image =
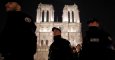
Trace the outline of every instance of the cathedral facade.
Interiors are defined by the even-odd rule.
[[[76,4],[70,5],[65,5],[63,9],[62,20],[62,22],[54,22],[55,18],[54,20],[54,9],[53,5],[49,4],[44,4],[40,3],[38,6],[37,13],[36,25],[37,27],[36,31],[37,39],[37,52],[35,56],[35,60],[48,60],[48,52],[49,48],[53,41],[52,29],[53,27],[57,27],[61,29],[62,33],[62,37],[68,40],[69,40],[69,41],[71,44],[71,46],[77,46],[77,44],[82,44],[82,37],[81,33],[82,35],[81,29],[81,25],[79,16],[79,12],[78,8]]]

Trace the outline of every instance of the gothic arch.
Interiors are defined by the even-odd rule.
[[[48,46],[49,42],[50,41],[46,40],[46,46]]]
[[[74,24],[74,11],[72,11],[72,21]]]
[[[47,10],[46,22],[49,22],[49,11]]]
[[[70,22],[70,11],[68,11],[68,22]]]
[[[42,12],[42,22],[44,22],[44,9]]]
[[[41,42],[41,46],[43,46],[44,41],[42,39]]]

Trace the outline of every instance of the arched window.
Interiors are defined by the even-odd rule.
[[[72,22],[74,22],[74,12],[72,10]]]
[[[46,44],[48,47],[48,40],[46,40]]]
[[[47,15],[46,22],[50,21],[49,20],[49,11],[47,11]]]
[[[68,22],[70,22],[70,12],[68,10]]]
[[[41,44],[43,47],[43,40],[41,40]]]
[[[44,22],[44,10],[42,13],[42,22]]]

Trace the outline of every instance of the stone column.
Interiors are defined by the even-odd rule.
[[[39,14],[40,12],[40,22],[42,22],[42,14],[43,10],[40,10]]]
[[[54,16],[54,12],[51,8],[49,12],[51,12],[49,14],[51,23],[52,22],[54,22],[54,18],[53,20]]]
[[[49,21],[47,22],[51,22],[52,20],[52,10],[50,8],[49,13]]]

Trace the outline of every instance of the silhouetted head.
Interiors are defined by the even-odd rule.
[[[87,22],[89,27],[99,27],[99,23],[98,19],[94,18],[92,19],[91,20]]]
[[[9,1],[5,4],[6,10],[7,11],[21,11],[21,1],[12,0],[10,1]]]
[[[72,47],[73,53],[77,53],[76,47]]]
[[[82,48],[80,44],[79,44],[76,46],[77,52],[80,52],[81,48]]]
[[[54,37],[55,36],[61,35],[61,30],[59,28],[53,27],[52,29]]]

